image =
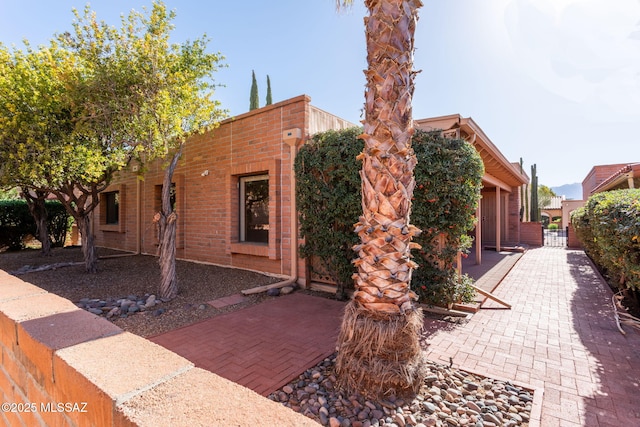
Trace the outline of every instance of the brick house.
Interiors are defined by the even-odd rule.
[[[172,198],[178,217],[177,242],[177,258],[256,271],[292,280],[304,285],[308,283],[306,260],[299,258],[297,248],[302,241],[298,239],[292,162],[300,145],[316,133],[332,129],[344,129],[355,125],[311,105],[309,96],[302,95],[225,120],[213,131],[190,139],[184,147],[183,154],[174,174]],[[157,254],[157,229],[152,220],[155,213],[159,211],[164,168],[161,160],[145,165],[144,173],[139,165],[133,165],[119,174],[110,187],[102,193],[94,223],[94,233],[99,246],[146,254]],[[486,244],[498,246],[520,242],[520,195],[518,187],[529,180],[515,164],[509,163],[474,122],[457,115],[416,121],[416,128],[436,127],[471,141],[481,154],[486,172],[483,178],[482,203],[477,216],[483,220],[476,231],[477,251],[476,262],[480,263],[480,249]]]
[[[588,199],[591,195],[601,192],[621,189],[640,188],[640,163],[628,163],[626,164],[619,164],[594,166],[582,182],[584,200]]]
[[[585,205],[588,198],[597,193],[619,189],[640,188],[640,163],[618,163],[620,164],[599,165],[593,166],[582,182],[583,200],[562,201],[562,220],[563,226],[570,225],[571,212]],[[577,248],[582,246],[575,236],[572,227],[569,234],[569,246]]]
[[[296,276],[304,278],[305,265],[291,252],[297,253],[296,219],[291,203],[294,198],[295,185],[292,181],[292,160],[299,145],[313,134],[331,129],[340,129],[356,125],[312,106],[308,96],[302,95],[225,120],[214,131],[191,138],[186,144],[174,177],[172,198],[178,217],[177,240],[177,258],[257,271],[284,277]],[[103,194],[95,215],[94,228],[96,245],[144,254],[157,254],[157,230],[152,218],[159,210],[164,169],[161,160],[146,165],[144,175],[137,164],[120,174]]]

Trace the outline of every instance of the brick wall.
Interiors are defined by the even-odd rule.
[[[568,247],[572,249],[583,249],[582,243],[581,242],[577,237],[575,230],[572,225],[568,224]]]
[[[520,187],[512,187],[512,191],[508,195],[507,202],[508,200],[508,219],[507,217],[508,225],[508,235],[506,239],[506,243],[518,243],[520,240],[521,229],[520,208],[521,198],[520,191]]]
[[[207,371],[197,368],[188,360],[141,337],[125,332],[106,320],[79,309],[71,302],[25,282],[0,270],[0,346],[2,362],[0,369],[0,390],[3,406],[0,416],[1,424],[15,426],[79,426],[246,425],[317,426],[313,421],[249,390]]]
[[[290,277],[292,264],[291,202],[292,169],[291,148],[283,140],[283,130],[299,129],[303,142],[314,132],[351,126],[351,124],[310,105],[310,97],[304,95],[243,114],[222,122],[219,128],[188,140],[174,175],[176,190],[176,211],[178,215],[177,242],[177,258],[243,268]],[[164,171],[164,162],[156,161],[146,165],[145,175],[138,178],[131,168],[118,176],[109,191],[121,190],[120,224],[116,227],[104,225],[105,212],[102,203],[96,210],[96,245],[135,252],[139,248],[142,253],[157,254],[157,230],[152,218],[160,208],[159,197]],[[267,174],[269,179],[269,244],[254,244],[239,241],[239,177],[253,174]]]
[[[532,246],[543,246],[542,227],[541,223],[537,222],[522,222],[520,228],[520,243],[525,244]]]

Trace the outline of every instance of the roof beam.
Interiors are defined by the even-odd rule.
[[[493,187],[498,187],[501,189],[511,194],[512,190],[511,186],[510,186],[499,179],[489,174],[485,173],[483,177],[482,178],[483,183],[485,183],[489,184]]]

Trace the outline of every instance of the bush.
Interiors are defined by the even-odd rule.
[[[352,275],[356,272],[351,262],[354,257],[352,247],[360,241],[353,227],[361,213],[360,196],[361,181],[356,156],[362,151],[364,144],[357,136],[362,132],[360,128],[352,128],[341,131],[330,131],[315,135],[311,141],[302,146],[295,160],[297,200],[297,208],[300,213],[299,219],[301,236],[305,238],[305,243],[300,249],[301,256],[307,258],[315,257],[323,266],[323,271],[317,273],[328,274],[338,287],[337,296],[344,299],[347,290],[353,289]]]
[[[547,229],[554,232],[558,231],[559,227],[558,224],[554,223],[550,223],[552,224],[549,224]]]
[[[30,235],[36,235],[36,226],[30,213],[27,204],[24,200],[0,200],[0,247],[6,246],[10,250],[19,250],[24,248],[24,240]]]
[[[597,265],[605,270],[619,286],[631,289],[640,290],[640,189],[628,189],[595,194],[588,199],[585,206],[573,212],[571,222],[585,250]]]
[[[419,296],[421,302],[445,307],[453,302],[470,302],[474,296],[471,277],[465,276],[460,281],[455,265],[458,252],[467,252],[473,241],[468,234],[476,225],[475,213],[480,199],[481,181],[484,169],[481,157],[470,143],[460,139],[448,139],[441,136],[439,132],[426,132],[417,130],[412,141],[419,162],[414,171],[417,185],[415,189],[411,217],[413,224],[422,230],[422,234],[414,239],[423,247],[418,252],[415,260],[419,267],[413,273],[412,288]]]
[[[63,247],[66,241],[67,235],[71,228],[73,222],[73,218],[68,213],[63,205],[58,201],[48,201],[45,203],[48,215],[48,228],[49,234],[53,247]]]
[[[445,139],[437,132],[426,132],[417,130],[412,141],[418,162],[414,171],[416,180],[411,221],[424,232],[415,240],[423,246],[415,260],[419,267],[413,274],[412,288],[419,296],[422,303],[445,305],[451,301],[469,301],[474,296],[469,277],[459,280],[454,264],[458,251],[467,251],[472,241],[467,234],[475,225],[474,214],[479,200],[482,176],[484,172],[481,158],[474,148],[466,141]],[[351,261],[355,256],[351,247],[360,242],[353,228],[362,212],[361,199],[360,163],[354,160],[364,147],[364,143],[357,138],[362,129],[354,128],[342,131],[330,131],[317,135],[300,149],[295,164],[301,235],[306,240],[300,251],[303,257],[317,257],[338,285],[338,294],[353,287],[352,276],[356,271]]]
[[[8,247],[9,250],[19,250],[24,248],[25,239],[30,236],[36,237],[37,231],[36,225],[25,200],[0,200],[0,247]],[[45,205],[48,213],[48,218],[49,236],[52,242],[53,246],[64,246],[66,235],[70,227],[70,217],[61,203],[57,201],[46,201]]]

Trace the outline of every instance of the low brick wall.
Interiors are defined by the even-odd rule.
[[[572,225],[568,225],[568,247],[572,249],[583,249],[582,243],[581,242],[577,237],[575,231],[575,230]]]
[[[543,246],[542,228],[541,223],[537,222],[522,222],[520,225],[520,243],[525,244],[536,247]]]
[[[180,356],[141,337],[125,332],[106,320],[78,308],[69,301],[10,275],[0,269],[0,346],[2,361],[0,369],[0,389],[3,404],[0,419],[5,425],[106,426],[225,426],[266,425],[289,426],[318,426],[312,420],[267,399],[248,389],[199,368]]]

